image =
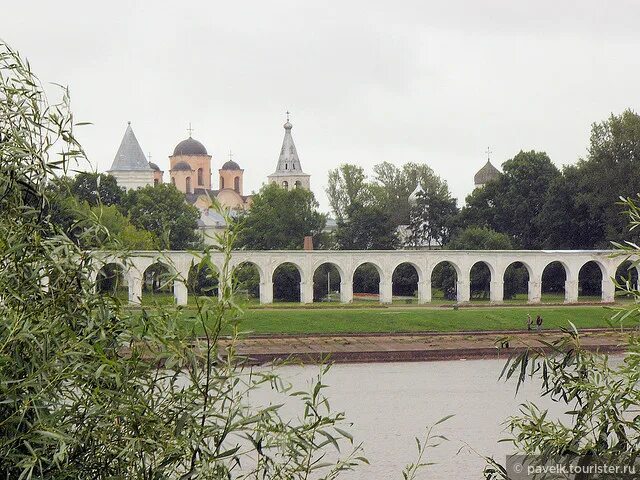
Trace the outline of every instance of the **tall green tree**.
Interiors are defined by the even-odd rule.
[[[87,202],[91,206],[95,206],[99,204],[106,205],[120,205],[125,195],[125,191],[122,187],[118,186],[116,179],[112,175],[100,173],[88,172],[79,172],[70,183],[70,192],[81,202]]]
[[[343,164],[335,169],[329,171],[328,176],[328,186],[326,190],[330,205],[334,215],[337,220],[343,220],[347,213],[347,209],[353,204],[365,205],[369,204],[373,198],[370,184],[367,179],[363,168],[352,164]]]
[[[399,244],[395,226],[384,209],[376,205],[363,205],[353,204],[347,210],[346,219],[339,221],[335,232],[335,237],[338,248],[346,250],[387,250],[396,248]]]
[[[138,228],[150,231],[157,237],[162,249],[181,250],[200,247],[202,239],[196,230],[199,213],[197,209],[186,202],[185,195],[170,184],[160,184],[128,191],[124,204],[132,224]]]
[[[548,238],[547,246],[557,248],[608,248],[611,241],[628,240],[635,241],[639,239],[635,232],[629,232],[626,227],[626,218],[623,214],[624,208],[618,202],[618,198],[633,196],[640,191],[640,115],[630,110],[625,110],[621,115],[612,115],[606,120],[592,125],[588,155],[574,167],[565,168],[564,180],[553,185],[548,196],[542,223]]]
[[[462,228],[474,226],[487,227],[499,232],[509,235],[514,245],[526,249],[540,249],[544,243],[543,233],[540,223],[550,185],[562,175],[545,152],[522,151],[503,164],[503,176],[476,190],[467,197],[466,206],[462,209],[458,222]]]
[[[454,219],[458,212],[456,199],[450,196],[447,189],[442,188],[438,190],[427,189],[417,194],[416,203],[410,210],[410,221],[408,229],[409,233],[406,243],[407,246],[415,247],[428,246],[441,246],[447,242],[451,236]]]
[[[408,197],[415,189],[419,182],[425,190],[437,194],[443,199],[450,196],[447,184],[438,176],[434,172],[428,165],[409,162],[398,167],[388,162],[384,162],[374,167],[374,178],[372,190],[378,204],[384,206],[391,221],[395,226],[406,225],[410,222],[410,207],[408,203]]]
[[[261,250],[288,249],[303,249],[304,236],[312,236],[316,242],[320,237],[326,223],[326,217],[318,211],[318,204],[312,192],[305,189],[297,189],[287,190],[272,184],[264,186],[253,198],[251,208],[240,220],[237,245],[242,248]]]

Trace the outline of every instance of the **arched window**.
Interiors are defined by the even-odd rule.
[[[288,183],[287,181],[283,181],[282,183],[282,187],[286,190],[288,190]]]
[[[159,183],[159,181],[156,177],[154,180],[154,186],[157,186]]]
[[[220,176],[220,188],[221,190],[225,188],[225,186],[224,177]]]
[[[197,171],[197,175],[198,185],[200,186],[204,185],[203,178],[203,169],[201,168],[200,167]]]
[[[285,164],[285,170],[289,169],[288,168],[288,164]]]
[[[234,179],[234,190],[238,193],[240,193],[240,179],[237,175]]]
[[[175,181],[175,177],[171,177],[171,182],[174,187],[176,183]]]
[[[186,193],[192,193],[191,190],[191,179],[190,177],[186,177],[185,182],[186,189]]]
[[[302,185],[300,181],[296,181],[295,184],[295,188],[297,189],[302,187]]]

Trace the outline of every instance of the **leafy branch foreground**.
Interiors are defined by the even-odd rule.
[[[140,318],[123,313],[117,299],[95,294],[90,275],[93,259],[77,245],[90,245],[110,234],[97,221],[82,229],[81,238],[72,241],[52,219],[46,184],[85,155],[75,138],[66,90],[61,103],[49,105],[29,66],[15,52],[0,42],[0,299],[0,476],[9,479],[332,479],[366,461],[347,430],[349,426],[342,414],[332,412],[324,392],[323,367],[308,391],[294,391],[272,370],[251,371],[236,353],[233,342],[226,352],[219,351],[217,340],[223,327],[229,327],[238,336],[238,309],[232,298],[233,282],[227,262],[221,272],[222,301],[197,300],[197,322],[206,335],[195,343],[191,334],[179,327],[175,310],[146,311]],[[640,368],[640,339],[630,337],[629,354],[621,364],[612,366],[606,357],[585,351],[575,330],[565,338],[547,346],[553,353],[532,349],[510,361],[503,374],[521,383],[532,377],[541,380],[543,395],[568,406],[567,421],[554,420],[533,404],[523,404],[521,415],[509,420],[516,451],[545,458],[558,454],[577,454],[589,458],[603,457],[611,462],[634,461],[639,452],[640,402],[637,385]],[[280,404],[258,405],[248,397],[258,388],[271,388],[288,403],[299,407],[297,416],[284,416]],[[415,479],[419,469],[428,464],[425,453],[444,439],[428,430],[425,440],[418,442],[418,460],[402,472],[405,479]],[[485,478],[509,478],[505,468],[490,458]],[[228,260],[235,233],[227,231],[220,239],[220,249]],[[629,200],[632,228],[640,223],[640,214],[633,201]],[[205,268],[211,260],[205,251],[197,267]],[[624,245],[629,253],[637,253],[637,245]],[[627,290],[638,298],[638,292],[627,282]],[[620,316],[637,314],[638,305]]]
[[[272,370],[251,371],[231,347],[226,353],[218,350],[217,340],[223,327],[235,322],[237,309],[232,294],[233,285],[227,263],[222,272],[222,301],[198,300],[197,316],[206,337],[194,344],[193,337],[179,328],[175,311],[145,312],[140,320],[123,313],[117,299],[95,294],[90,274],[93,259],[78,246],[109,235],[98,223],[82,229],[82,238],[73,241],[51,220],[47,194],[47,182],[69,168],[70,163],[84,156],[74,134],[67,93],[59,104],[49,105],[28,64],[6,45],[0,44],[0,266],[0,471],[1,478],[20,479],[206,479],[299,479],[316,478],[331,479],[365,461],[353,442],[343,415],[331,412],[322,381],[323,369],[307,391],[294,391]],[[288,403],[298,405],[298,415],[288,418],[281,414],[280,405],[259,405],[246,401],[251,391],[264,387],[277,391]],[[229,257],[234,233],[228,232],[221,238],[220,249]],[[210,261],[205,251],[199,266]]]

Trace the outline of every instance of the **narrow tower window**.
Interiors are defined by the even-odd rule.
[[[200,186],[204,185],[203,178],[203,169],[201,168],[199,168],[197,172],[198,185]]]
[[[186,177],[185,184],[186,189],[186,193],[192,193],[191,190],[191,179],[190,177]]]
[[[224,177],[220,176],[220,188],[221,190],[225,188],[225,186]]]
[[[237,175],[234,179],[234,190],[238,193],[240,193],[240,179]]]

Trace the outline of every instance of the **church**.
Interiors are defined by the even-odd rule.
[[[212,208],[215,201],[223,208],[229,210],[232,215],[250,208],[253,195],[245,195],[243,186],[244,170],[231,157],[218,168],[218,183],[215,189],[213,181],[212,157],[201,142],[193,138],[189,129],[189,137],[179,142],[169,157],[169,180],[177,189],[185,194],[186,201],[195,206],[200,212],[199,227],[207,244],[213,242],[214,234],[226,227],[224,218]],[[115,177],[118,184],[127,190],[164,183],[164,173],[157,164],[149,162],[133,131],[129,121],[124,135],[111,166],[107,173]],[[287,111],[287,120],[283,126],[285,133],[276,169],[267,179],[268,183],[276,184],[286,189],[293,188],[310,189],[310,175],[303,172],[296,148],[291,133],[292,128]]]

